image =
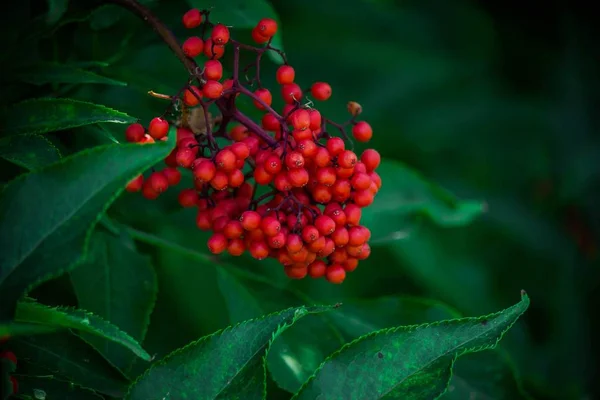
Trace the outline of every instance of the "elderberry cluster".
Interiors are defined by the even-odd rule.
[[[366,121],[355,121],[363,108],[356,102],[348,102],[349,120],[342,124],[324,118],[305,94],[317,101],[326,101],[332,96],[332,87],[326,82],[317,82],[304,91],[296,81],[296,74],[283,53],[271,46],[271,41],[278,29],[274,19],[263,18],[251,32],[258,47],[234,41],[226,25],[210,23],[208,11],[191,9],[182,18],[185,28],[202,30],[200,35],[187,38],[180,49],[187,63],[194,65],[187,83],[176,96],[156,96],[172,100],[170,109],[177,108],[178,120],[169,122],[166,113],[151,120],[147,128],[138,123],[130,125],[124,134],[129,142],[148,143],[166,138],[171,122],[177,125],[177,146],[165,160],[167,168],[136,177],[127,186],[128,191],[141,191],[145,198],[154,199],[181,180],[181,169],[189,169],[193,176],[193,186],[180,191],[178,200],[182,207],[197,207],[196,224],[200,230],[213,232],[207,244],[213,254],[228,253],[235,257],[247,252],[258,261],[269,257],[279,260],[289,278],[324,277],[330,282],[338,284],[370,254],[370,230],[360,224],[362,208],[371,205],[382,183],[376,170],[381,161],[377,150],[369,149],[358,155],[346,143],[351,143],[345,129],[350,128],[353,138],[360,142],[368,142],[374,133]],[[260,60],[265,51],[274,51],[282,57],[283,63],[276,73],[280,96],[285,104],[280,114],[272,108],[273,93],[260,83]],[[237,109],[236,98],[241,95],[250,98],[263,115],[259,122],[254,121]],[[253,79],[240,79],[240,54],[242,50],[256,53],[256,63],[243,69],[244,75],[253,66],[257,72]],[[223,80],[222,58],[227,47],[233,54],[233,77]],[[215,118],[207,109],[216,105],[221,115]],[[220,147],[215,138],[224,138],[228,144]],[[195,59],[206,57],[201,68]],[[341,136],[328,131],[332,126]]]

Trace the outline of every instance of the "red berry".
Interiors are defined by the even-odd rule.
[[[156,140],[166,137],[169,129],[169,123],[165,120],[159,117],[156,117],[151,120],[149,125],[148,132],[151,137]]]
[[[270,91],[268,89],[260,88],[255,91],[254,94],[268,106],[271,106],[272,102],[272,95]],[[256,108],[261,109],[259,110],[264,110],[265,108],[259,101],[255,100],[253,102]]]
[[[129,142],[134,142],[132,143],[140,142],[143,138],[145,134],[145,130],[143,126],[138,123],[134,123],[130,125],[126,128],[125,134],[126,140]]]
[[[303,263],[298,263],[300,264],[295,264],[286,266],[284,267],[284,271],[289,278],[294,279],[302,279],[306,276],[308,271],[307,266]]]
[[[260,34],[261,35],[270,38],[276,34],[277,30],[277,22],[274,20],[270,18],[264,18],[259,21],[259,22],[256,27],[256,28]]]
[[[6,359],[16,366],[17,364],[17,359],[14,353],[10,351],[3,351],[1,352],[0,353],[0,359]]]
[[[346,276],[346,272],[343,267],[342,265],[337,264],[333,264],[327,268],[326,275],[326,279],[331,283],[336,284],[340,284],[344,281]]]
[[[316,260],[308,266],[308,274],[313,278],[319,278],[325,276],[327,267],[324,261],[320,260]]]
[[[223,75],[223,70],[222,63],[217,60],[207,60],[204,65],[204,77],[208,80],[215,80],[217,81],[221,79]]]
[[[294,68],[288,65],[281,65],[276,72],[276,79],[278,83],[282,85],[285,84],[289,84],[294,82],[295,76],[295,72]]]
[[[192,58],[196,57],[202,53],[204,49],[205,44],[201,38],[196,36],[186,38],[182,46],[183,51],[188,57]]]
[[[362,153],[361,157],[361,161],[365,166],[368,172],[375,170],[380,164],[381,158],[379,154],[376,150],[371,149],[367,149]]]
[[[252,29],[251,34],[253,40],[258,44],[263,44],[269,41],[270,38],[263,35],[262,35],[257,27],[256,27]]]
[[[246,248],[244,241],[241,239],[231,239],[228,244],[227,249],[228,253],[233,256],[241,256],[244,252]]]
[[[179,193],[178,198],[179,203],[181,206],[186,208],[193,207],[197,204],[199,198],[197,193],[196,190],[192,189],[184,189]]]
[[[208,38],[204,44],[204,54],[207,58],[214,59],[219,59],[224,56],[225,47],[222,45],[214,44],[211,38]]]
[[[270,252],[268,245],[263,241],[255,241],[251,243],[249,247],[249,251],[252,257],[258,260],[260,260],[265,259],[269,254],[269,250]]]
[[[227,189],[229,181],[229,178],[226,172],[221,170],[217,170],[214,177],[213,178],[210,182],[210,184],[214,189],[219,191]]]
[[[214,26],[211,35],[212,42],[218,45],[224,45],[228,42],[230,38],[230,34],[229,29],[224,25],[222,24],[218,24]]]
[[[281,225],[279,221],[274,217],[270,216],[266,216],[268,217],[263,218],[261,222],[261,228],[265,235],[270,236],[275,236],[281,229]]]
[[[177,185],[180,181],[181,179],[181,175],[180,171],[176,168],[168,167],[170,168],[165,168],[162,172],[167,179],[168,181],[169,186],[173,186]]]
[[[246,143],[235,143],[230,146],[230,150],[234,153],[238,160],[244,160],[248,158],[250,154],[250,150]]]
[[[183,98],[184,103],[188,106],[193,107],[199,104],[199,103],[202,98],[203,94],[201,89],[195,86],[190,86],[189,88],[185,90]]]
[[[138,192],[142,189],[143,181],[144,183],[144,178],[142,174],[140,174],[135,178],[130,181],[126,186],[126,190],[129,192]]]
[[[268,131],[276,131],[280,129],[281,125],[278,119],[272,114],[268,113],[263,116],[263,117],[261,122],[264,129]]]
[[[310,115],[308,111],[304,109],[299,109],[292,113],[290,117],[290,121],[294,129],[303,130],[307,129],[310,125]]]
[[[224,234],[220,233],[214,233],[209,239],[207,243],[210,252],[214,254],[219,254],[223,252],[227,247],[228,241]]]
[[[255,211],[246,211],[241,214],[240,221],[245,230],[250,231],[255,230],[259,228],[261,224],[261,216]]]
[[[345,149],[345,145],[344,140],[338,137],[334,137],[329,139],[328,139],[326,143],[326,147],[332,157],[336,156],[343,152]]]
[[[278,174],[281,170],[282,168],[282,164],[281,160],[278,156],[273,154],[268,157],[265,161],[263,165],[266,171],[270,174],[274,175]]]
[[[214,177],[216,173],[216,168],[215,164],[211,161],[207,159],[202,159],[193,169],[193,173],[196,180],[206,183],[211,181]]]
[[[185,168],[190,168],[196,157],[196,153],[195,149],[189,148],[182,148],[177,151],[176,156],[176,161],[178,166]]]
[[[215,158],[215,163],[218,169],[222,169],[226,171],[231,171],[236,168],[236,164],[237,158],[234,152],[226,148],[218,152]]]
[[[202,22],[202,16],[200,10],[193,8],[195,9],[191,9],[184,14],[182,20],[183,24],[186,28],[191,29],[198,27]]]
[[[145,198],[149,200],[153,200],[157,198],[160,194],[159,192],[155,191],[152,187],[148,182],[149,181],[145,181],[142,186],[142,194]]]
[[[304,156],[300,153],[296,151],[291,151],[293,152],[290,152],[286,155],[285,160],[286,166],[290,169],[299,168],[303,167],[305,163]]]
[[[244,233],[244,229],[240,221],[236,220],[229,220],[225,226],[223,232],[228,239],[235,239],[240,238],[243,234]]]
[[[317,82],[313,84],[311,88],[311,92],[313,96],[316,100],[323,101],[327,100],[331,97],[332,91],[331,87],[328,83],[322,82]]]
[[[373,132],[371,126],[366,122],[360,121],[353,126],[352,131],[353,136],[357,141],[362,142],[368,142],[372,138]]]
[[[223,85],[219,82],[215,80],[208,80],[205,84],[203,88],[203,94],[208,98],[212,99],[216,99],[220,97],[222,95],[223,91]]]
[[[339,154],[338,157],[338,165],[342,168],[351,168],[355,165],[358,160],[356,154],[350,150],[345,150]]]
[[[321,128],[322,121],[322,117],[320,112],[315,109],[313,109],[309,111],[310,119],[310,123],[309,128],[312,130],[317,130]]]
[[[331,234],[335,231],[336,225],[335,221],[330,217],[325,215],[321,215],[316,218],[315,222],[315,226],[318,230],[321,235],[326,236]]]
[[[302,90],[298,84],[294,83],[290,83],[288,84],[284,84],[281,89],[281,95],[285,103],[291,104],[295,102],[299,102],[303,96]]]
[[[161,172],[153,172],[149,177],[147,181],[154,191],[161,193],[168,189],[169,183],[167,177]]]

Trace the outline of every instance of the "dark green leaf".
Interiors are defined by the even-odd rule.
[[[363,300],[345,300],[342,306],[327,315],[332,319],[349,340],[353,340],[372,331],[389,328],[395,325],[411,325],[462,317],[457,311],[440,302],[423,298],[390,296],[375,299]],[[470,399],[507,399],[524,399],[524,395],[509,358],[499,349],[478,353],[468,354],[458,359],[454,369],[446,398],[459,400]]]
[[[29,170],[35,170],[58,161],[61,157],[60,151],[45,137],[38,135],[16,135],[8,137],[0,138],[0,157]]]
[[[262,18],[272,18],[278,23],[278,30],[271,43],[272,47],[284,52],[281,30],[281,24],[278,16],[275,10],[267,0],[231,0],[224,4],[213,8],[214,2],[206,0],[186,0],[191,7],[202,9],[211,9],[210,17],[212,22],[217,23],[222,23],[235,29],[250,29],[255,27]],[[274,62],[281,64],[283,62],[281,57],[273,51],[269,51],[268,54]]]
[[[121,123],[119,124],[134,123],[136,119],[126,114],[101,105],[72,99],[58,98],[38,98],[24,101],[16,104],[5,110],[2,117],[3,124],[0,133],[7,135],[30,133],[44,133],[102,122]]]
[[[48,4],[49,10],[46,18],[48,24],[51,25],[57,22],[62,17],[66,10],[68,6],[69,0],[48,0]]]
[[[328,317],[329,313],[313,318],[303,319],[285,332],[273,344],[267,358],[267,365],[273,379],[281,388],[291,392],[296,391],[328,355],[344,343],[339,333]],[[229,265],[219,265],[217,271],[219,287],[227,305],[231,323],[235,323],[262,315],[283,304],[288,305],[301,304],[302,300],[310,301],[292,290],[288,290],[278,287],[268,280],[248,273],[242,273],[237,267]]]
[[[53,63],[39,63],[34,65],[19,67],[16,77],[24,82],[36,85],[43,85],[53,83],[86,84],[102,84],[122,86],[127,86],[127,83],[102,76],[73,65]]]
[[[446,400],[462,400],[466,399],[483,400],[489,399],[500,400],[524,400],[530,398],[515,378],[514,366],[506,354],[498,350],[492,351],[488,350],[478,353],[467,354],[456,362],[451,380],[446,393],[442,398]]]
[[[32,376],[26,375],[18,375],[19,392],[20,398],[28,400],[48,399],[73,400],[105,400],[105,398],[94,391],[74,384],[70,382],[60,380],[51,375]]]
[[[75,154],[41,170],[24,175],[6,185],[0,195],[0,246],[3,250],[0,255],[0,299],[3,314],[12,312],[17,300],[27,288],[73,268],[86,252],[89,235],[99,216],[122,191],[129,180],[166,157],[175,145],[175,128],[171,127],[168,141],[145,145],[133,144],[115,144],[98,147]]]
[[[156,297],[157,287],[156,276],[149,258],[140,254],[123,240],[99,231],[92,236],[88,260],[70,273],[71,279],[79,307],[94,313],[117,326],[141,343],[144,338]],[[116,344],[96,336],[84,335],[84,339],[98,349],[103,356],[122,371],[127,371],[135,359],[132,354]]]
[[[143,399],[167,397],[172,400],[185,399],[230,398],[263,399],[266,389],[264,359],[272,342],[286,329],[292,325],[300,318],[308,314],[327,311],[330,307],[300,307],[286,310],[242,323],[202,338],[174,352],[153,366],[131,386],[127,399]]]
[[[19,358],[19,370],[35,369],[38,373],[41,369],[49,375],[53,375],[58,379],[70,381],[81,386],[116,397],[122,397],[126,389],[127,381],[93,349],[75,335],[66,332],[52,334],[18,338],[11,340],[11,348]]]
[[[295,395],[293,399],[338,398],[354,397],[367,400],[384,398],[425,399],[436,398],[445,392],[452,374],[452,367],[457,357],[464,354],[493,348],[529,306],[529,297],[523,291],[521,301],[514,306],[499,312],[476,318],[463,318],[413,326],[407,326],[376,331],[366,335],[346,345],[329,357]]]
[[[363,209],[362,223],[368,227],[373,233],[373,243],[384,243],[402,238],[407,234],[406,230],[408,223],[407,218],[417,215],[425,215],[437,224],[444,226],[459,226],[468,224],[485,210],[485,204],[475,201],[459,201],[447,191],[428,181],[419,174],[402,163],[389,159],[383,159],[377,171],[383,182],[381,189],[377,194],[372,205]]]
[[[70,328],[101,337],[124,346],[138,356],[147,361],[151,360],[150,355],[142,349],[138,342],[127,334],[114,325],[91,313],[82,310],[63,307],[51,307],[30,301],[22,301],[18,303],[16,314],[16,321],[40,324],[54,326],[65,329]]]

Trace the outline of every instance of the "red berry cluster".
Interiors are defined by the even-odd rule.
[[[2,389],[0,392],[3,396],[10,396],[18,393],[18,382],[15,377],[11,374],[15,372],[17,364],[17,358],[13,352],[6,350],[0,351],[0,380],[6,380],[6,386],[4,381],[0,386]],[[10,338],[8,336],[0,337],[0,346]]]
[[[184,27],[191,29],[202,27],[203,36],[191,36],[182,44],[182,51],[189,60],[203,55],[208,59],[191,74],[190,82],[172,100],[189,116],[195,112],[195,121],[180,118],[177,128],[177,146],[165,160],[167,167],[160,171],[153,170],[147,178],[140,174],[127,185],[127,191],[140,191],[147,199],[155,199],[170,186],[177,185],[181,179],[180,169],[189,169],[193,176],[193,187],[180,190],[179,197],[180,206],[198,208],[196,223],[201,230],[213,232],[207,246],[213,254],[228,253],[235,257],[247,252],[256,259],[275,258],[281,263],[290,278],[301,279],[308,275],[314,278],[324,277],[330,282],[338,284],[372,252],[368,244],[371,234],[368,228],[360,224],[362,208],[371,205],[382,181],[376,171],[380,163],[380,155],[376,150],[368,149],[358,155],[345,144],[350,141],[345,130],[349,127],[355,140],[366,143],[372,136],[372,128],[366,121],[355,121],[362,109],[358,103],[348,102],[348,108],[351,118],[341,125],[323,117],[306,95],[317,101],[327,101],[332,95],[332,87],[326,82],[317,82],[305,90],[297,83],[295,69],[288,64],[284,54],[271,46],[271,40],[277,31],[277,23],[270,18],[261,19],[252,32],[252,38],[260,47],[239,43],[232,38],[226,25],[209,23],[209,12],[192,9],[183,16]],[[259,65],[262,54],[269,49],[282,55],[284,63],[275,73],[284,105],[280,114],[272,108],[273,94],[260,83]],[[131,142],[148,143],[166,138],[170,122],[163,116],[152,119],[147,129],[137,122],[126,129],[126,139]],[[241,49],[257,53],[256,76],[243,83],[239,77],[239,56]],[[260,122],[253,121],[235,106],[238,95],[247,96],[263,114]],[[226,47],[233,50],[233,77],[223,80],[223,66],[219,60],[224,56]],[[215,131],[208,108],[214,104],[222,115]],[[230,142],[223,147],[217,144],[216,137],[224,138]],[[334,136],[328,127],[332,127],[342,135]],[[212,28],[209,37],[205,37],[207,28]]]

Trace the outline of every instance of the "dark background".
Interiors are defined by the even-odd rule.
[[[591,399],[599,396],[597,345],[600,266],[598,250],[600,227],[600,137],[598,133],[598,15],[582,2],[546,2],[439,0],[383,1],[351,0],[271,1],[280,18],[282,43],[302,82],[328,81],[334,89],[334,97],[321,108],[336,121],[344,119],[346,100],[360,101],[376,134],[370,144],[385,157],[401,161],[462,199],[484,200],[488,211],[468,226],[451,228],[437,226],[424,219],[380,222],[374,237],[405,229],[409,237],[374,246],[372,256],[339,287],[307,281],[285,283],[320,300],[338,300],[348,297],[366,299],[387,295],[418,295],[443,301],[471,317],[514,305],[520,289],[528,291],[533,304],[503,343],[527,392],[539,399]],[[14,40],[17,31],[37,29],[35,25],[18,26],[3,24],[4,53],[0,58],[4,84],[3,104],[36,95],[37,88],[10,81],[11,70],[31,60],[111,60],[101,73],[130,83],[129,87],[73,87],[51,93],[96,101],[147,120],[161,112],[162,105],[146,96],[147,89],[173,93],[182,83],[182,70],[177,60],[146,26],[129,14],[107,14],[65,25],[52,36],[35,45]],[[164,234],[171,232],[174,240],[200,243],[203,236],[192,237],[178,229],[187,214],[171,215],[152,227],[146,226],[156,208],[142,209],[136,217],[130,212],[144,201],[125,196],[110,210],[114,218]],[[210,286],[211,275],[163,275],[164,293],[177,293],[160,298],[156,313],[179,306],[182,322],[186,304],[198,301],[198,287],[180,288],[183,281],[197,279]],[[173,334],[173,348],[221,327],[228,322],[196,308],[198,315],[188,322],[189,332]],[[187,6],[184,1],[153,1],[153,10],[183,39],[179,18]],[[5,20],[9,21],[14,13],[28,17],[45,11],[45,1],[6,2]],[[53,137],[67,152],[91,145],[80,137],[58,134]],[[176,256],[144,249],[155,257],[157,268],[179,262]],[[149,332],[148,346],[158,348],[163,332],[158,329]],[[214,2],[217,7],[246,7],[245,1]],[[272,74],[278,66],[267,62],[263,68],[264,77]],[[3,178],[15,172],[3,164]],[[83,3],[72,1],[73,9],[86,9]],[[188,228],[195,233],[192,215]],[[23,3],[32,5],[24,12]]]

